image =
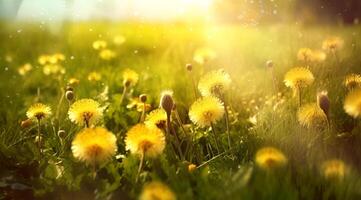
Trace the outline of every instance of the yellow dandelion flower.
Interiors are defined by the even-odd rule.
[[[327,126],[327,117],[324,111],[315,103],[310,103],[312,104],[307,104],[301,107],[298,112],[298,120],[301,125],[306,127],[309,128],[321,128]]]
[[[126,85],[134,85],[132,86],[136,85],[139,79],[139,77],[138,73],[133,70],[129,69],[125,69],[123,72],[123,84]]]
[[[56,53],[52,55],[51,56],[50,62],[51,60],[53,64],[58,63],[60,61],[64,61],[65,59],[65,55],[61,53]]]
[[[109,60],[113,59],[116,55],[117,54],[113,51],[109,49],[104,49],[99,52],[99,57],[104,60]]]
[[[308,62],[312,60],[313,51],[311,49],[307,48],[302,48],[298,50],[297,56],[298,60]]]
[[[119,45],[118,46],[123,44],[126,40],[126,38],[125,37],[121,35],[118,35],[113,38],[113,42],[115,45]]]
[[[27,63],[23,65],[18,68],[18,72],[21,76],[25,76],[28,72],[32,70],[32,68],[33,68],[31,64]]]
[[[326,53],[320,50],[315,50],[313,51],[312,52],[312,59],[310,60],[317,62],[324,62],[322,61],[326,60],[327,56]]]
[[[81,99],[74,102],[69,109],[68,114],[71,121],[81,126],[85,125],[88,127],[95,124],[102,118],[103,114],[103,110],[98,102],[92,99]]]
[[[224,91],[228,89],[231,83],[231,79],[229,74],[227,73],[222,69],[218,70],[212,71],[206,74],[202,77],[201,78],[198,85],[198,88],[202,96],[209,96],[214,95],[218,96],[221,95]]]
[[[48,55],[47,55],[43,54],[45,55],[40,55],[38,58],[38,60],[39,64],[44,65],[50,63],[49,60],[50,60],[50,56]]]
[[[53,55],[49,55],[49,59],[48,60],[49,64],[57,64],[58,60],[57,57],[56,57]]]
[[[293,89],[298,89],[302,87],[305,87],[312,84],[314,80],[314,77],[312,73],[309,69],[302,67],[296,67],[291,69],[285,74],[284,81],[285,85]]]
[[[325,50],[329,51],[330,52],[332,51],[333,52],[338,50],[342,48],[344,44],[344,42],[342,38],[338,37],[331,37],[326,39],[325,39],[322,44],[322,48]]]
[[[351,90],[357,88],[359,88],[361,85],[361,75],[357,74],[350,74],[346,76],[344,80],[344,84],[347,88]]]
[[[96,40],[98,41],[94,41],[92,45],[92,47],[96,50],[105,49],[107,46],[107,42],[103,40]]]
[[[176,197],[172,190],[167,186],[160,182],[154,181],[153,182],[146,184],[143,189],[139,198],[141,200],[176,200]]]
[[[74,86],[78,85],[80,81],[76,78],[71,78],[68,80],[68,84],[72,86]]]
[[[323,176],[327,179],[334,180],[342,180],[346,174],[347,172],[347,168],[345,164],[342,160],[334,159],[330,160],[328,160],[324,162],[323,163],[321,169],[322,167],[322,172]]]
[[[47,64],[49,65],[44,65],[43,69],[43,73],[46,75],[50,75],[65,74],[66,70],[61,65],[53,64]]]
[[[194,61],[200,64],[203,64],[207,62],[216,58],[216,54],[212,49],[205,47],[201,48],[200,48],[195,51],[193,59],[194,59]]]
[[[87,79],[88,77],[88,80],[92,82],[99,81],[100,81],[102,77],[100,73],[94,71],[90,73],[89,72]]]
[[[207,97],[204,97],[194,102],[190,109],[189,114],[189,116],[192,122],[200,126],[201,127],[211,126],[212,123],[215,123],[223,117],[224,113],[224,108],[223,104],[218,98],[211,96]]]
[[[151,107],[151,105],[146,103],[145,104],[139,100],[139,98],[135,97],[130,99],[130,103],[128,104],[127,104],[126,108],[130,109],[137,108],[135,109],[139,112],[143,112],[143,106],[145,105],[145,112],[150,111]]]
[[[149,113],[146,117],[145,124],[149,127],[157,127],[161,129],[165,128],[166,126],[167,115],[164,109],[160,108],[158,108]]]
[[[50,107],[41,103],[37,103],[30,106],[30,107],[26,113],[26,115],[29,119],[36,120],[40,120],[48,117],[52,114],[51,109]]]
[[[346,112],[346,113],[355,118],[356,118],[360,115],[361,111],[361,89],[357,89],[353,90],[346,96],[344,104],[344,109]]]
[[[197,168],[198,167],[194,164],[189,164],[188,167],[188,171],[191,172],[195,171]]]
[[[287,160],[288,161],[285,155],[279,150],[273,147],[264,147],[260,149],[259,149],[256,154],[255,161],[258,166],[264,169],[271,169],[277,167],[281,167],[287,164]]]
[[[161,154],[165,147],[165,137],[161,130],[157,128],[150,128],[146,126],[143,124],[138,124],[134,126],[127,132],[125,140],[126,145],[126,149],[129,150],[133,154],[137,154],[141,156],[154,157],[159,156],[157,155]]]
[[[104,128],[100,127],[96,127],[94,128],[86,128],[77,134],[73,140],[71,149],[74,157],[89,164],[94,165],[106,162],[106,161],[116,153],[117,149],[116,140],[117,140],[115,135]]]

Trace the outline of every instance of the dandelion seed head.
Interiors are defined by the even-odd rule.
[[[223,94],[229,87],[231,83],[231,79],[229,74],[227,73],[222,69],[218,70],[212,71],[206,74],[202,77],[201,78],[198,85],[198,88],[202,96],[210,96],[214,95],[215,96],[219,96]]]

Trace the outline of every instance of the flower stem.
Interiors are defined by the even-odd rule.
[[[223,155],[224,155],[230,151],[229,149],[228,151],[226,151],[217,155],[213,157],[207,161],[203,163],[198,166],[197,165],[197,169],[198,169],[206,165],[212,161],[222,156]]]
[[[89,119],[85,118],[87,119],[84,119],[86,127],[87,128],[89,128]]]
[[[332,50],[332,52],[335,58],[337,64],[340,64],[340,61],[338,56],[336,50]]]
[[[61,96],[58,103],[56,113],[57,126],[59,126],[56,128],[59,128],[60,124],[60,120],[59,118],[61,107],[61,105],[63,101],[65,95],[65,91],[62,87],[61,90]]]
[[[92,175],[94,181],[95,180],[97,173],[97,166],[95,162],[94,162],[92,166],[92,173],[93,171]]]
[[[229,117],[228,113],[227,104],[225,99],[223,95],[224,110],[225,112],[225,120],[227,133],[228,141],[228,145],[230,150],[232,148],[231,141],[230,131],[229,124]],[[212,129],[213,131],[213,126]]]
[[[38,139],[37,143],[38,142],[39,155],[41,155],[42,151],[41,150],[41,141],[40,137],[41,133],[40,135],[41,120],[39,117],[37,121],[38,121],[38,133],[37,131]]]
[[[174,130],[172,129],[171,122],[171,115],[167,113],[167,130],[169,138],[170,136],[170,135],[174,135],[175,140],[178,152],[181,159],[183,160],[184,158],[182,151],[180,147],[180,142],[178,137]],[[173,131],[173,134],[172,133]]]
[[[216,146],[218,153],[220,152],[218,140],[217,133],[216,135],[215,129],[213,123],[211,123],[211,127],[212,131]]]
[[[146,104],[144,101],[143,106],[142,113],[140,119],[140,123],[143,123],[145,119],[145,112],[146,108]]]
[[[136,178],[136,182],[138,182],[140,174],[142,170],[144,161],[145,154],[144,149],[141,154],[140,162],[139,165],[137,174]]]
[[[192,72],[189,73],[192,84],[193,91],[195,99],[197,99],[198,95],[197,94],[197,90],[194,77]]]
[[[187,135],[187,133],[183,125],[182,121],[178,112],[176,108],[175,110],[175,113],[176,119],[184,134]]]
[[[125,86],[124,87],[122,93],[122,95],[120,100],[120,104],[121,106],[124,99],[128,88]]]

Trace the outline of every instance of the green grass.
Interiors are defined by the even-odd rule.
[[[342,84],[345,75],[352,73],[361,73],[361,28],[357,26],[347,27],[322,26],[318,27],[304,27],[293,25],[280,25],[251,27],[224,25],[210,27],[202,25],[125,23],[121,24],[101,22],[85,23],[78,22],[40,28],[38,24],[1,24],[0,29],[0,149],[0,197],[11,197],[20,199],[25,196],[47,199],[89,198],[136,199],[144,184],[151,180],[160,180],[168,185],[176,194],[179,199],[361,199],[361,146],[360,125],[349,131],[348,127],[352,120],[343,110],[343,102],[347,91]],[[169,146],[159,158],[147,161],[139,182],[135,181],[139,159],[125,151],[124,137],[128,129],[138,123],[139,113],[124,107],[128,100],[121,107],[119,101],[122,90],[122,72],[127,67],[139,72],[140,80],[130,94],[135,97],[143,93],[147,94],[153,108],[158,107],[161,90],[170,89],[174,91],[174,98],[183,123],[191,125],[190,133],[197,136],[192,143],[194,147],[186,160],[198,165],[208,162],[192,173],[187,172],[188,162],[177,159]],[[26,109],[37,100],[50,105],[55,113],[67,81],[70,77],[75,77],[81,81],[75,89],[76,98],[94,98],[102,92],[105,86],[109,86],[109,100],[101,103],[109,104],[102,123],[118,137],[118,156],[100,167],[94,181],[91,168],[76,160],[72,155],[70,148],[73,137],[81,129],[67,119],[68,102],[64,101],[59,106],[59,120],[52,118],[43,123],[42,132],[44,136],[44,152],[40,157],[34,141],[37,129],[35,125],[25,129],[20,127],[20,121],[26,119]],[[190,76],[185,67],[185,63],[193,63],[193,75],[197,81],[206,72],[221,68],[231,74],[232,87],[227,93],[227,99],[233,112],[231,116],[231,134],[233,150],[209,161],[210,157],[205,155],[204,147],[210,139],[204,133],[210,131],[192,126],[187,114],[190,106],[195,100]],[[297,100],[292,97],[292,91],[283,85],[283,76],[290,67],[305,65],[295,57],[299,48],[321,49],[322,40],[330,36],[339,36],[345,40],[344,48],[338,52],[339,61],[329,54],[325,62],[309,66],[315,77],[315,83],[304,90],[303,103],[316,102],[316,91],[327,89],[331,102],[331,130],[326,132],[302,128],[297,121]],[[255,153],[261,146],[274,146],[282,150],[289,160],[288,165],[284,168],[266,172],[255,165],[254,160]],[[65,54],[66,58],[63,64],[67,72],[60,77],[45,76],[37,60],[39,55],[58,52]],[[321,176],[320,167],[322,161],[332,158],[340,158],[350,167],[344,181],[327,181]],[[128,39],[122,46],[109,46],[119,55],[111,61],[101,60],[91,45],[96,39],[104,39],[111,45],[112,38],[119,33]],[[273,60],[277,87],[284,101],[275,111],[264,103],[266,97],[277,95],[273,88],[271,76],[265,65],[267,60]],[[193,62],[193,52],[204,45],[217,53],[216,58],[202,65]],[[225,125],[222,119],[216,126],[222,146],[227,147],[227,137]],[[30,62],[34,68],[25,77],[17,74],[17,67]],[[100,82],[89,82],[86,75],[95,70],[103,76]],[[59,129],[65,130],[68,135],[64,140],[56,136]],[[257,115],[257,125],[251,124],[247,118]],[[30,187],[22,191],[16,183]],[[316,140],[321,134],[324,140]],[[322,143],[325,147],[325,152],[321,151]],[[184,140],[188,141],[190,137],[184,136]],[[179,128],[177,134],[183,134]],[[342,132],[345,137],[338,137]],[[59,170],[64,172],[59,176]],[[6,60],[10,56],[12,61]]]

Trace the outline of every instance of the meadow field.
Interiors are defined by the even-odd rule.
[[[132,199],[155,200],[190,199],[326,199],[354,200],[361,199],[361,126],[359,118],[361,111],[361,29],[359,25],[338,26],[334,25],[310,26],[277,24],[258,26],[187,24],[179,23],[117,23],[100,21],[96,22],[65,22],[52,27],[26,23],[0,23],[0,199]]]

